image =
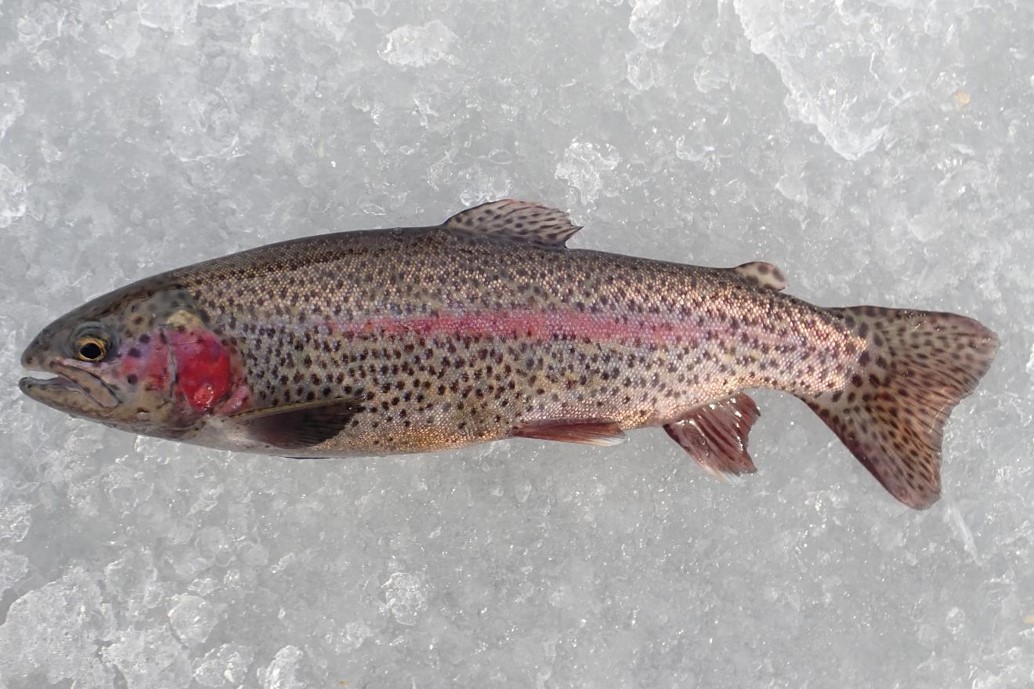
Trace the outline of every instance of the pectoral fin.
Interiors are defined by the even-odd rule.
[[[253,439],[284,450],[296,450],[315,446],[338,435],[361,407],[356,399],[333,399],[309,403],[283,406],[239,414],[231,417],[243,426]]]

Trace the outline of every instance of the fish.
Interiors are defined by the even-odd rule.
[[[629,430],[659,426],[707,472],[728,477],[756,472],[747,438],[760,413],[748,390],[771,388],[804,401],[892,496],[909,507],[925,509],[939,499],[943,426],[953,408],[973,391],[994,360],[998,337],[974,319],[950,313],[868,306],[821,308],[787,294],[784,272],[763,260],[728,268],[704,267],[566,247],[578,229],[566,212],[530,202],[504,198],[464,210],[437,226],[341,232],[285,241],[183,267],[132,283],[80,306],[46,326],[26,347],[20,364],[40,376],[20,379],[21,392],[54,409],[126,431],[220,449],[300,458],[392,455],[436,451],[515,437],[603,446],[621,444]]]

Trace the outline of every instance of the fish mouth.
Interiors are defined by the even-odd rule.
[[[58,361],[51,361],[49,366],[32,369],[53,375],[47,378],[31,377],[22,378],[19,382],[19,389],[29,397],[44,404],[70,413],[94,411],[99,407],[103,409],[112,409],[118,406],[121,402],[115,392],[94,373],[75,363]]]

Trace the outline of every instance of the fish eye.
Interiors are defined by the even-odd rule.
[[[76,344],[76,354],[79,359],[86,361],[98,361],[103,359],[107,352],[107,346],[104,341],[95,337],[87,336],[79,339]]]
[[[110,337],[96,324],[91,324],[77,329],[73,342],[73,353],[76,358],[82,361],[93,362],[103,361],[110,352]]]

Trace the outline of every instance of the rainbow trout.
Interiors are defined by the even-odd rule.
[[[564,247],[577,229],[562,211],[505,199],[465,210],[439,226],[337,233],[269,245],[161,274],[99,297],[48,325],[25,350],[21,365],[53,376],[20,380],[23,393],[55,409],[124,430],[212,447],[294,457],[326,457],[424,452],[507,438],[523,437],[607,446],[623,441],[626,430],[659,425],[705,469],[718,475],[754,472],[746,438],[759,410],[744,389],[765,388],[786,392],[806,402],[894,497],[913,508],[925,508],[939,498],[942,427],[953,407],[974,389],[994,358],[998,338],[975,320],[953,314],[871,307],[821,308],[782,293],[785,282],[779,269],[760,261],[729,269],[705,268]]]

